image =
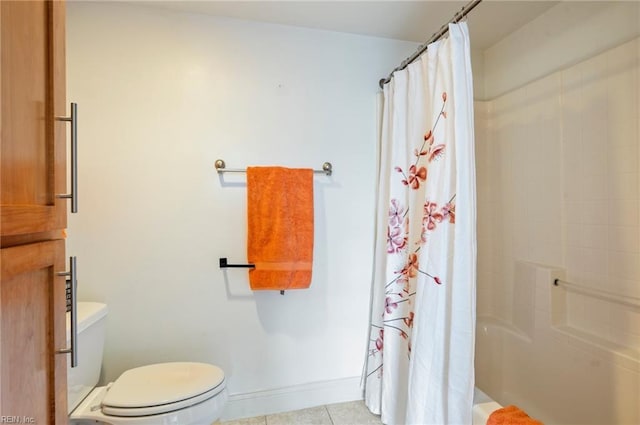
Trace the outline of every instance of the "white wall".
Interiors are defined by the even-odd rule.
[[[230,393],[239,394],[347,378],[356,395],[366,346],[373,236],[375,161],[375,98],[378,80],[416,48],[414,43],[171,12],[136,5],[74,2],[68,3],[68,99],[79,103],[79,213],[69,219],[68,253],[79,257],[79,298],[105,302],[109,305],[108,331],[103,373],[104,382],[115,379],[125,369],[153,362],[181,360],[212,362],[226,370]],[[220,157],[232,168],[271,164],[319,168],[324,161],[333,162],[334,176],[315,178],[315,246],[313,283],[307,291],[251,293],[245,270],[220,271],[218,257],[241,263],[246,259],[245,179],[242,175],[219,178],[212,164]]]
[[[582,61],[632,39],[640,35],[640,1],[566,1],[560,3],[484,51],[484,96],[480,99],[492,99],[549,74]]]

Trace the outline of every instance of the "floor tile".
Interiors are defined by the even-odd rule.
[[[254,417],[229,421],[225,422],[220,422],[222,423],[217,422],[213,425],[219,425],[217,424],[224,425],[266,425],[266,416],[257,416],[259,417]]]
[[[321,406],[312,408],[271,415],[266,416],[266,425],[332,425],[331,419],[325,406]]]
[[[365,405],[363,400],[356,401],[329,405],[328,404],[327,408],[334,425],[381,425],[382,423],[379,416],[371,413]]]

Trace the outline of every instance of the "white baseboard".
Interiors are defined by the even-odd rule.
[[[360,384],[361,378],[358,376],[349,378],[317,382],[254,392],[237,394],[231,394],[221,419],[223,421],[266,415],[296,410],[328,404],[345,402],[363,399],[363,393]]]

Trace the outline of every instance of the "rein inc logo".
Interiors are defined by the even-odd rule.
[[[26,416],[9,416],[1,415],[0,418],[0,424],[35,424],[36,422],[34,417]]]

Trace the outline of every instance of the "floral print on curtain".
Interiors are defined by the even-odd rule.
[[[475,330],[475,162],[473,148],[473,104],[467,24],[450,25],[450,38],[430,45],[426,53],[405,70],[397,72],[384,89],[376,248],[371,325],[365,380],[365,401],[372,412],[381,414],[384,424],[470,423],[473,388],[473,349]]]
[[[446,220],[451,224],[455,224],[455,193],[446,204],[439,208],[436,202],[424,201],[420,237],[413,244],[409,244],[409,208],[401,205],[399,199],[391,199],[387,232],[387,254],[399,256],[405,264],[400,270],[394,271],[395,277],[385,285],[385,306],[382,316],[383,326],[371,325],[378,330],[378,337],[372,341],[369,354],[373,361],[369,360],[369,366],[374,368],[368,373],[367,377],[377,372],[381,374],[382,364],[382,349],[384,345],[384,333],[386,328],[388,332],[396,333],[407,342],[407,356],[411,351],[410,335],[413,324],[414,312],[412,298],[415,294],[415,279],[419,273],[428,277],[436,284],[442,284],[439,277],[419,268],[417,252],[427,242],[428,234],[436,230],[438,224]],[[421,162],[430,163],[445,154],[445,142],[436,144],[433,130],[429,130],[424,136],[422,145],[414,150],[415,162],[409,167],[408,174],[399,166],[395,166],[394,170],[402,175],[400,182],[410,190],[420,189],[420,183],[427,180],[427,169]],[[447,94],[443,91],[442,96],[443,104],[434,126],[438,125],[440,118],[447,118],[445,109]],[[397,308],[402,304],[402,308]]]

